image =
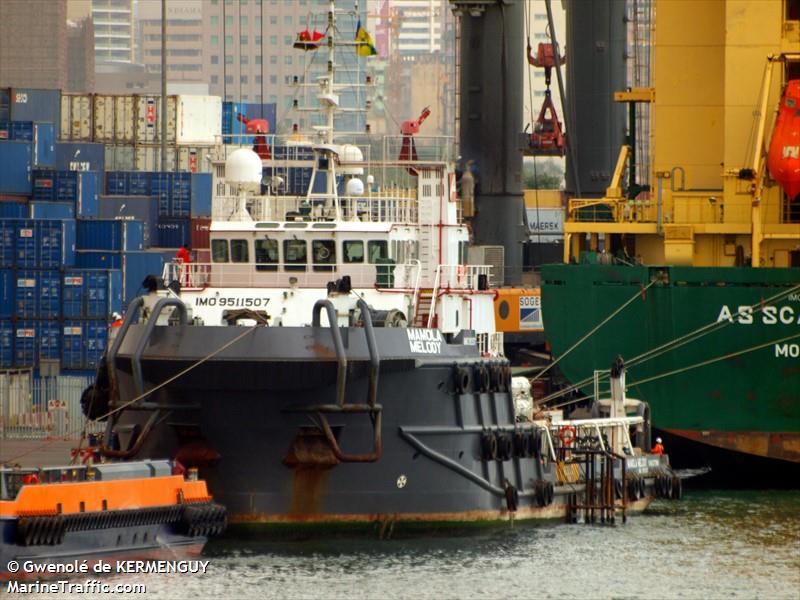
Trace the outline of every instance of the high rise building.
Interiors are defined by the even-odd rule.
[[[134,62],[134,42],[133,29],[134,19],[133,0],[92,0],[92,16],[94,24],[95,40],[95,62],[97,66],[130,63]]]
[[[167,5],[167,71],[169,83],[184,82],[205,82],[203,52],[203,0],[168,0]],[[138,0],[136,13],[137,19],[136,30],[136,61],[143,64],[148,73],[161,73],[161,0]]]
[[[311,124],[307,115],[294,107],[295,99],[299,110],[309,105],[302,83],[312,82],[327,69],[326,46],[306,52],[293,47],[298,32],[305,30],[325,32],[327,27],[326,10],[329,4],[328,0],[203,0],[203,62],[210,93],[232,101],[277,104],[278,127],[285,132],[295,123],[304,129]],[[353,11],[355,4],[354,0],[340,0],[336,2],[337,16],[337,27],[340,37],[354,36],[358,17]],[[337,60],[337,71],[343,74],[350,66]],[[360,7],[362,22],[366,23],[366,2],[361,2]],[[294,85],[295,76],[301,85]],[[343,102],[349,101],[345,95]]]
[[[30,0],[0,0],[0,87],[25,87],[62,89],[67,87],[67,28],[66,21],[67,7],[66,0],[52,0],[47,3],[46,10],[35,10]]]
[[[84,18],[77,21],[67,20],[68,61],[68,73],[66,91],[78,93],[89,93],[94,91],[95,87],[94,38],[93,21],[89,18]]]

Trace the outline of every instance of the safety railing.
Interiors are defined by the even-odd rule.
[[[412,289],[420,267],[418,262],[395,264],[314,263],[299,265],[288,265],[244,263],[191,263],[185,264],[174,262],[164,264],[163,276],[166,286],[175,280],[184,288],[225,287],[301,288],[324,287],[332,280],[349,275],[353,287],[376,287],[390,289]]]
[[[418,219],[418,203],[415,189],[403,188],[377,188],[361,196],[339,196],[336,204],[332,199],[319,196],[308,197],[304,194],[295,196],[271,195],[249,196],[245,199],[233,196],[218,196],[213,199],[212,218],[218,221],[241,221],[314,222],[340,220],[358,222],[416,223]]]

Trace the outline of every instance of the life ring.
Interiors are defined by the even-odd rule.
[[[563,446],[569,447],[575,441],[576,437],[576,429],[573,425],[568,425],[560,428],[559,433],[559,438]]]

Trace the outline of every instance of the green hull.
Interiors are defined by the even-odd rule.
[[[618,354],[627,361],[711,323],[727,323],[698,339],[639,364],[631,364],[627,371],[628,395],[650,403],[654,427],[694,442],[767,458],[800,462],[800,287],[800,269],[707,268],[588,265],[547,265],[542,268],[542,308],[545,332],[553,356],[557,358],[638,292],[636,299],[558,363],[567,379],[575,383],[592,376],[594,369],[608,369]],[[636,383],[671,371],[676,373],[650,382]],[[660,272],[664,280],[642,290]],[[738,315],[742,307],[756,305],[751,314]],[[777,294],[784,294],[778,301],[762,303]],[[582,390],[591,394],[594,387],[590,384]]]

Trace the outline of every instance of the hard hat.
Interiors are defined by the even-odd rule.
[[[122,319],[122,318],[121,314],[117,312],[113,312],[112,314],[112,318],[115,320],[117,320]]]
[[[659,437],[656,438],[656,443],[662,443],[662,439]]]

